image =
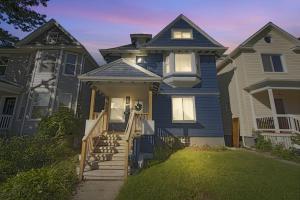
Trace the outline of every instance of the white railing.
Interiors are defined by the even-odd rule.
[[[287,114],[279,114],[275,116],[278,119],[274,119],[273,116],[269,116],[259,117],[256,118],[257,129],[259,130],[270,131],[276,131],[276,128],[278,132],[283,132],[300,133],[300,118],[296,117],[298,116]],[[275,120],[277,120],[278,124],[278,128],[275,127]]]
[[[10,128],[10,126],[12,119],[13,116],[11,115],[0,115],[0,130],[6,130]]]

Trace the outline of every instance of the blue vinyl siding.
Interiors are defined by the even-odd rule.
[[[156,129],[161,129],[172,134],[176,136],[194,136],[217,137],[223,137],[223,129],[222,125],[221,112],[219,102],[219,95],[195,95],[196,117],[196,123],[172,123],[172,114],[171,95],[158,95],[153,97],[153,118],[155,122]],[[191,96],[190,94],[186,96]]]
[[[139,65],[152,72],[160,76],[163,76],[163,70],[162,72],[163,64],[163,55],[158,53],[157,54],[153,53],[149,53],[145,59],[146,62],[143,64],[139,64]]]
[[[175,24],[164,32],[158,37],[149,44],[148,46],[188,46],[207,47],[216,47],[216,45],[214,44],[209,40],[202,34],[192,27],[191,27],[189,23],[182,19],[179,19]],[[174,28],[183,29],[187,28],[188,29],[192,29],[193,33],[193,39],[189,40],[185,40],[173,39],[171,37],[172,29]]]

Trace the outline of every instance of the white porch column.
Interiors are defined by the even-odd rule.
[[[272,112],[274,123],[275,128],[275,132],[279,133],[280,132],[279,130],[279,126],[276,110],[275,103],[272,89],[268,89],[268,92],[270,104]]]
[[[258,128],[257,127],[256,117],[255,110],[254,106],[253,97],[254,94],[249,94],[250,102],[251,110],[252,114],[253,126],[255,131],[257,131]]]

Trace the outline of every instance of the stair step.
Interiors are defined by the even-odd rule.
[[[124,168],[125,162],[123,161],[116,160],[112,160],[110,161],[100,162],[99,161],[98,166],[123,166]]]
[[[101,165],[97,168],[100,170],[124,170],[124,166],[119,165],[121,166],[118,165],[114,166]]]
[[[92,176],[84,176],[84,180],[88,180],[101,181],[112,181],[110,180],[114,181],[119,180],[124,180],[124,176],[115,177],[107,176],[96,176],[98,177]]]

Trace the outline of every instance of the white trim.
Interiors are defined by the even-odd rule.
[[[254,94],[260,92],[270,89],[285,90],[300,90],[300,86],[299,88],[293,87],[272,87],[269,86],[261,88],[251,91],[250,94]]]
[[[78,53],[75,53],[67,51],[66,50],[63,64],[63,68],[62,73],[64,76],[72,77],[76,77],[76,73],[77,75],[76,71],[78,62]],[[71,63],[66,63],[67,57],[68,55],[72,55],[76,56],[76,60],[74,66],[74,74],[67,74],[65,73],[66,65],[66,64],[70,64]]]
[[[81,87],[81,80],[79,79],[77,79],[78,81],[76,95],[75,105],[74,110],[74,114],[77,114],[78,104],[78,100]],[[84,63],[85,65],[85,54],[82,54],[81,57],[80,69],[79,74],[82,74]]]
[[[195,100],[195,96],[186,96],[180,95],[182,96],[178,95],[172,95],[171,98],[171,113],[172,123],[196,123],[197,121],[196,117],[197,113]],[[194,114],[193,112],[194,116],[193,115],[194,119],[195,120],[174,120],[173,117],[173,98],[182,98],[180,99],[187,98],[192,98],[193,100],[193,104]]]
[[[268,89],[268,93],[270,105],[273,117],[275,129],[275,132],[279,132],[279,124],[278,120],[277,115],[275,104],[274,97],[272,89]]]
[[[250,99],[251,112],[252,116],[253,124],[255,132],[257,130],[257,126],[256,117],[254,105],[253,98],[254,97],[250,94],[248,94]]]

